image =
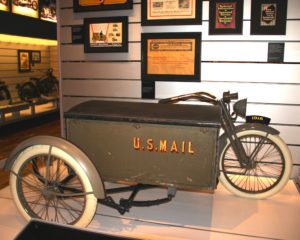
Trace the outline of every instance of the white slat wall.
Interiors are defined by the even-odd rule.
[[[283,138],[288,144],[292,152],[294,163],[294,168],[293,176],[299,175],[300,155],[300,55],[300,0],[288,0],[287,30],[286,35],[250,35],[251,0],[244,0],[243,35],[222,35],[214,36],[208,35],[208,18],[209,0],[203,0],[203,25],[189,26],[155,26],[141,27],[141,1],[135,0],[133,10],[73,13],[72,0],[58,1],[59,7],[59,22],[58,26],[60,54],[62,97],[62,112],[66,111],[71,107],[81,102],[93,99],[115,99],[127,101],[146,101],[141,99],[141,32],[202,32],[201,82],[156,82],[156,99],[197,91],[208,91],[220,97],[223,91],[239,92],[240,98],[248,98],[249,103],[247,113],[265,115],[272,118],[272,126],[280,130]],[[102,53],[84,54],[83,49],[83,44],[71,44],[71,26],[83,24],[83,19],[93,17],[104,17],[108,16],[129,16],[129,53]],[[285,42],[284,64],[267,64],[268,47],[268,42]]]

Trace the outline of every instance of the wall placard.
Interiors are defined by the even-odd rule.
[[[72,37],[71,35],[72,43],[73,44],[83,44],[84,42],[84,35],[83,30],[84,32],[83,28],[85,28],[81,25],[75,25],[77,26],[73,26],[71,27],[71,31]]]
[[[96,11],[114,10],[131,9],[132,9],[133,5],[133,0],[73,0],[73,8],[74,12]]]
[[[161,81],[200,81],[200,67],[201,45],[201,33],[192,32],[184,33],[186,32],[176,33],[142,33],[142,80]]]
[[[39,63],[41,63],[41,51],[38,51],[32,50],[30,56],[30,60],[32,64]]]
[[[107,52],[128,52],[128,17],[107,17],[105,18],[92,18],[84,19],[84,51],[88,53]]]
[[[202,0],[172,0],[168,1],[154,0],[149,0],[147,1],[142,1],[142,12],[141,10],[142,15],[141,20],[142,18],[142,25],[146,26],[155,25],[175,25],[202,24]]]
[[[19,72],[27,72],[31,71],[30,56],[30,51],[26,50],[18,50],[18,68]]]
[[[211,0],[209,7],[209,35],[224,34],[242,34],[243,20],[243,0]]]
[[[268,62],[277,63],[283,63],[284,61],[284,55],[285,43],[279,43],[275,42],[273,43],[269,43],[268,46]]]
[[[287,0],[253,0],[251,7],[251,34],[256,35],[286,35],[286,29],[287,7]]]

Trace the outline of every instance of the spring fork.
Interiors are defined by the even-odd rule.
[[[221,124],[227,136],[231,143],[234,152],[238,158],[241,167],[245,167],[249,164],[249,159],[246,154],[245,150],[242,145],[236,134],[236,132],[235,127],[233,123],[226,107],[223,101],[219,101],[219,105],[221,106],[222,111]]]

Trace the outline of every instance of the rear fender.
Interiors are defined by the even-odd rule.
[[[4,167],[7,171],[11,169],[19,154],[24,150],[29,147],[36,145],[47,145],[54,146],[63,150],[74,158],[78,163],[87,176],[92,186],[94,195],[99,199],[105,199],[105,191],[103,182],[100,175],[95,167],[91,161],[79,148],[68,141],[62,138],[55,137],[51,136],[37,136],[28,139],[20,143],[12,152],[6,162]]]

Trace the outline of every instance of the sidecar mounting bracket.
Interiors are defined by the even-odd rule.
[[[128,186],[116,188],[106,189],[106,198],[102,199],[99,199],[98,202],[109,207],[116,209],[122,215],[129,211],[131,207],[135,206],[136,207],[146,207],[163,204],[164,203],[170,202],[176,194],[176,188],[174,187],[168,187],[167,196],[167,197],[159,199],[152,200],[138,201],[134,199],[137,195],[139,191],[144,190],[155,188],[158,186],[142,184],[138,184],[133,186]],[[108,194],[112,194],[124,192],[131,192],[130,196],[127,199],[121,198],[118,203]]]

